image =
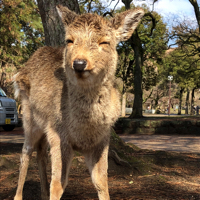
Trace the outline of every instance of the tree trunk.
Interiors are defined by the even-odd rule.
[[[4,72],[3,71],[0,77],[0,87],[3,88],[4,86],[4,81],[6,78],[6,73]]]
[[[190,109],[191,107],[190,115],[194,115],[195,114],[194,101],[194,94],[195,88],[192,89],[191,98],[191,104]]]
[[[158,105],[159,98],[155,98],[157,99],[154,99],[155,104],[154,105],[154,109],[157,109]]]
[[[130,114],[130,118],[139,118],[143,116],[142,113],[142,101],[143,103],[142,96],[142,75],[141,71],[142,63],[142,57],[141,44],[140,39],[138,35],[138,34],[136,29],[131,38],[131,45],[134,51],[135,64],[134,73],[134,97],[133,110],[131,116]]]
[[[123,4],[124,3],[126,10],[130,9],[130,5],[132,1],[133,0],[122,0]]]
[[[57,46],[62,46],[64,45],[65,37],[65,32],[64,27],[60,18],[58,15],[56,8],[56,4],[57,6],[59,4],[67,7],[71,10],[77,12],[75,13],[80,13],[78,2],[77,0],[65,0],[67,1],[59,0],[37,0],[38,4],[38,6],[42,21],[44,29],[45,37],[45,45],[48,46],[56,47]]]
[[[189,102],[189,98],[190,92],[188,88],[187,91],[186,100],[185,107],[186,105],[185,114],[186,114],[190,113],[188,112]]]
[[[125,91],[122,95],[122,105],[121,116],[124,117],[125,117],[126,113],[126,93]]]
[[[142,75],[141,71],[142,63],[142,50],[141,52],[142,47],[140,39],[136,29],[133,34],[129,41],[130,41],[131,46],[134,51],[135,64],[134,73],[134,97],[133,110],[129,118],[138,118],[143,117],[142,112],[142,105],[143,101],[142,96]],[[133,0],[122,0],[122,1],[125,5],[126,10],[130,9],[130,5],[132,1]]]
[[[197,0],[189,0],[192,5],[194,9],[195,14],[197,21],[199,29],[199,34],[200,32],[200,8],[198,4]]]
[[[180,90],[179,103],[178,111],[178,115],[181,115],[182,101],[182,99],[184,88],[181,88]]]

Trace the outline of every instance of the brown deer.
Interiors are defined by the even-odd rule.
[[[131,37],[134,30],[137,26],[145,12],[140,8],[123,12],[108,20],[95,14],[88,14],[78,15],[66,8],[67,7],[57,6],[58,12],[62,20],[66,30],[66,46],[61,48],[43,47],[36,51],[21,70],[14,77],[15,95],[21,97],[23,112],[23,124],[25,135],[25,139],[22,151],[20,172],[17,190],[14,200],[22,200],[22,192],[27,172],[28,164],[32,153],[36,148],[41,182],[41,196],[42,200],[56,200],[60,199],[68,182],[68,177],[70,165],[73,157],[73,151],[80,151],[85,157],[85,161],[89,169],[93,183],[97,190],[99,199],[104,200],[110,199],[108,189],[107,177],[109,140],[109,135],[111,127],[118,118],[120,111],[120,106],[119,95],[115,85],[115,74],[117,62],[117,57],[116,46],[120,41],[124,41]],[[50,146],[52,173],[49,193],[46,170],[47,154],[47,147]]]

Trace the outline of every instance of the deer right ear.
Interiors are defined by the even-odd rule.
[[[60,6],[62,5],[57,5],[56,8],[59,15],[62,20],[62,23],[63,21],[64,25],[68,25],[73,22],[77,15],[76,13],[70,10],[66,7]]]
[[[131,9],[129,10],[116,15],[112,20],[113,27],[115,30],[117,42],[124,41],[128,40],[131,36],[141,20],[144,14],[144,10],[140,8],[135,8],[137,9]]]

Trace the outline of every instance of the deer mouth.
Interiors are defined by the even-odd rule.
[[[79,79],[85,79],[89,77],[91,73],[90,74],[90,70],[80,71],[73,70],[75,71],[76,78],[77,77]]]
[[[73,62],[72,67],[75,73],[76,77],[80,79],[84,79],[88,77],[90,75],[90,71],[92,71],[87,69],[88,65],[88,61],[84,59],[75,59]]]

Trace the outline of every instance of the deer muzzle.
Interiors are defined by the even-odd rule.
[[[80,73],[84,72],[85,69],[87,65],[87,61],[85,60],[79,59],[75,59],[73,63],[73,68],[75,71],[76,72]]]

